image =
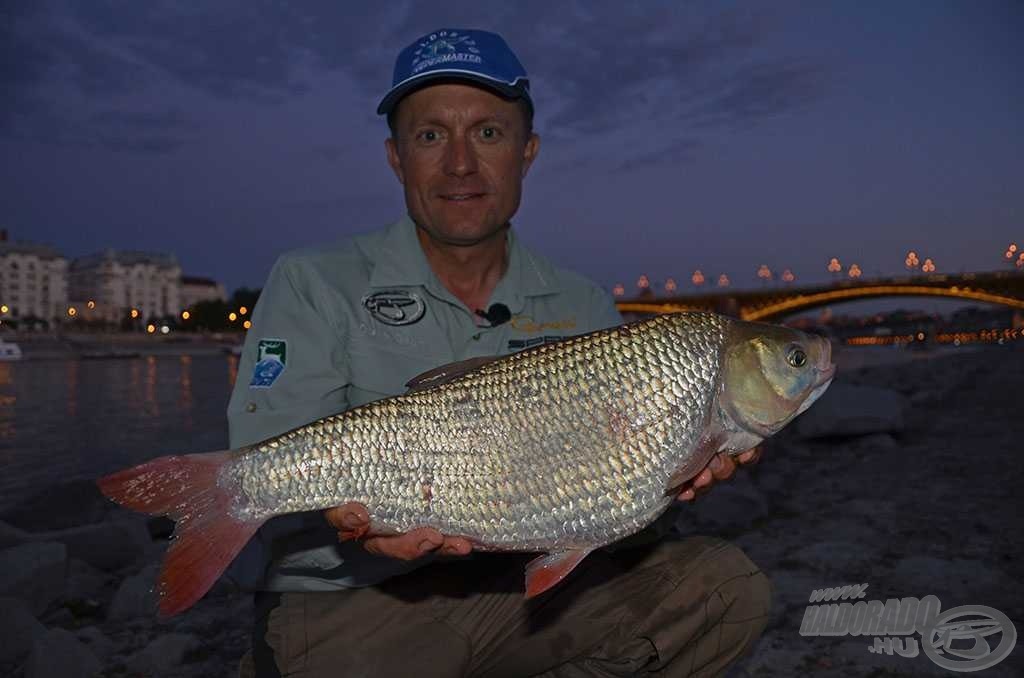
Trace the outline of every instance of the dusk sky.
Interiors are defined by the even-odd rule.
[[[428,30],[469,26],[497,31],[507,39],[530,74],[542,144],[514,224],[525,240],[562,265],[576,269],[608,287],[620,280],[630,286],[640,273],[686,280],[695,268],[756,287],[756,266],[791,267],[800,280],[826,280],[828,258],[858,263],[867,275],[900,272],[908,248],[934,259],[940,271],[996,269],[1008,242],[1024,243],[1024,3],[1009,1],[667,3],[519,2],[427,3],[267,2],[45,1],[3,3],[3,101],[0,113],[2,224],[12,239],[49,243],[70,258],[110,247],[176,253],[186,274],[214,277],[233,287],[261,286],[277,254],[295,247],[324,243],[392,223],[405,211],[400,187],[384,161],[385,122],[374,114],[399,50]]]

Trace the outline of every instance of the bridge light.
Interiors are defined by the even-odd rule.
[[[691,276],[691,280],[695,286],[699,286],[705,283],[705,277],[701,271],[702,270],[697,269]]]
[[[642,274],[637,281],[636,286],[643,290],[650,288],[650,282],[648,276],[644,274]]]
[[[620,283],[616,283],[613,288],[612,291],[613,296],[620,297],[624,296],[625,292],[624,284]]]
[[[665,291],[670,293],[677,291],[677,284],[673,278],[668,278],[664,285]]]
[[[729,287],[730,283],[729,277],[723,273],[718,278],[717,283],[719,287]]]
[[[795,276],[790,269],[785,269],[782,274],[781,278],[784,282],[789,283],[793,282],[795,280]]]
[[[837,273],[842,270],[842,266],[838,258],[834,257],[830,259],[827,270],[832,273]]]
[[[759,265],[757,272],[757,276],[765,282],[771,281],[772,277],[772,272],[766,264]]]

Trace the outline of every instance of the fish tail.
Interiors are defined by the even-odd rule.
[[[208,591],[265,520],[238,518],[238,498],[228,483],[219,482],[220,471],[232,457],[230,450],[210,453],[162,457],[99,479],[97,483],[104,496],[128,508],[153,515],[166,515],[176,521],[174,536],[165,557],[158,584],[160,616],[169,617],[188,609]]]

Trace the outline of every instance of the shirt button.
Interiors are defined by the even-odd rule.
[[[245,408],[246,412],[252,413],[256,411],[257,407],[256,403],[252,402],[248,402]]]

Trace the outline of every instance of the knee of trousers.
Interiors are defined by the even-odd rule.
[[[766,622],[772,599],[772,587],[769,579],[760,569],[739,547],[723,540],[711,537],[693,537],[688,539],[667,542],[667,548],[660,563],[663,575],[685,590],[720,596],[725,604],[734,609],[733,617],[749,616],[752,621]]]

